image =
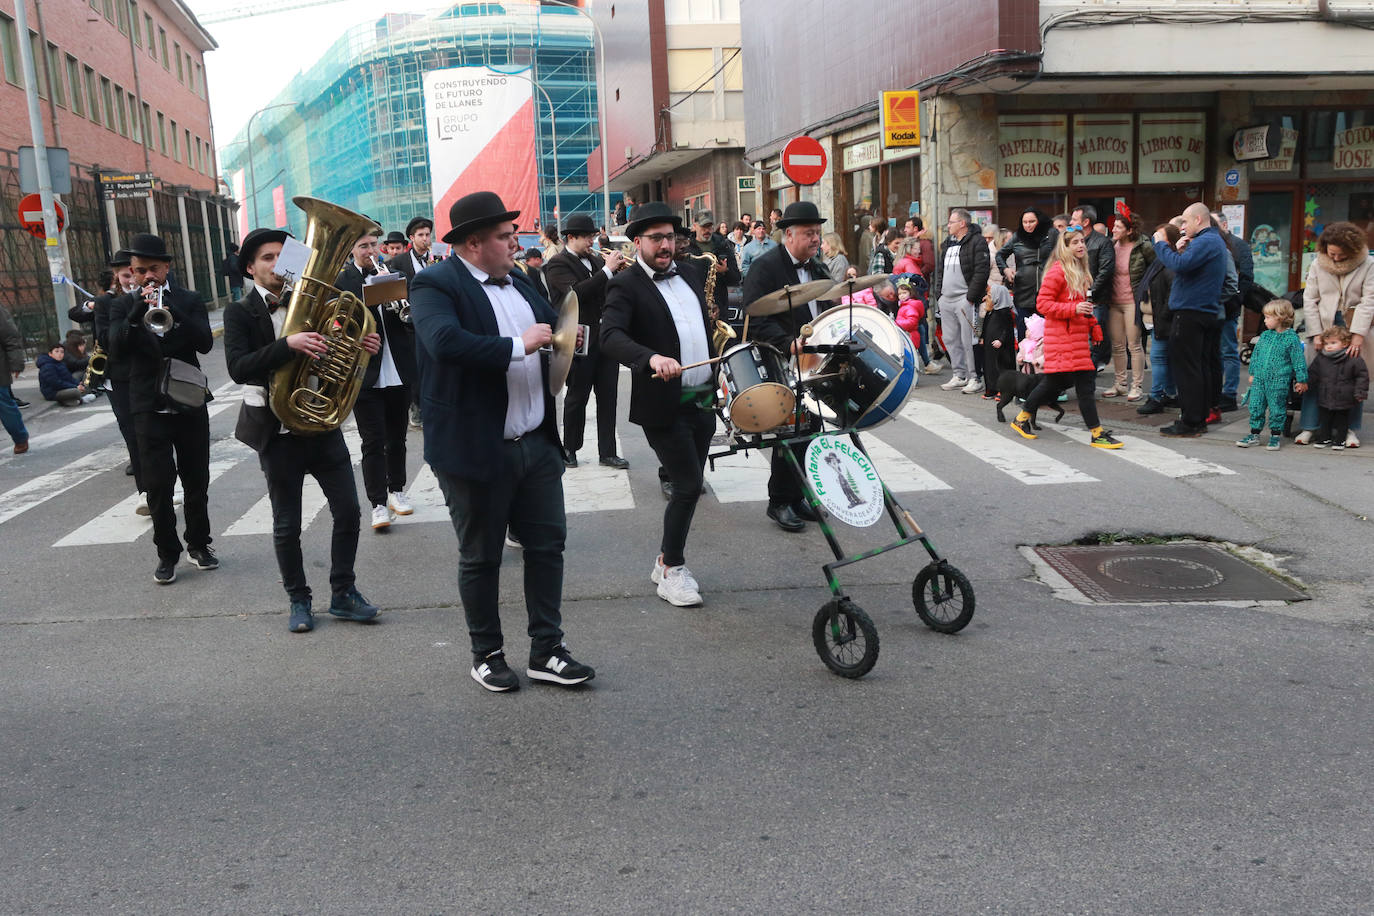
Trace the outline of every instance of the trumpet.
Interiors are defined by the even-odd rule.
[[[634,263],[638,253],[635,244],[631,241],[626,241],[619,246],[619,250],[623,257],[621,265],[616,272],[618,272],[627,268]]]
[[[170,310],[162,304],[163,294],[159,286],[157,304],[148,308],[143,317],[144,326],[151,332],[160,336],[170,331],[174,324],[174,320]]]
[[[88,391],[103,383],[107,367],[108,357],[96,341],[95,350],[91,355],[81,383],[82,387]]]
[[[400,300],[395,300],[386,304],[385,308],[395,314],[401,322],[408,325],[411,324],[410,311],[410,305],[407,298]]]

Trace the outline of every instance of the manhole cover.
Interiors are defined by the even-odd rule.
[[[1100,602],[1159,603],[1251,600],[1256,601],[1304,601],[1308,595],[1261,569],[1209,544],[1181,544],[1042,547],[1033,548],[1043,560],[1089,600]]]

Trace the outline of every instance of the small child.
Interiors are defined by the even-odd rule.
[[[925,303],[920,299],[915,297],[913,285],[906,279],[897,281],[898,307],[895,320],[899,327],[907,332],[920,357],[922,367],[930,363],[925,338]]]
[[[983,399],[998,399],[997,380],[1002,372],[1016,368],[1015,316],[1012,297],[1005,286],[990,285],[986,292],[982,308],[982,323],[980,335],[983,347],[983,365],[984,377],[987,383]]]
[[[1369,372],[1362,357],[1347,355],[1352,336],[1348,329],[1342,326],[1334,326],[1326,329],[1320,336],[1320,349],[1310,367],[1311,378],[1316,389],[1319,411],[1319,429],[1312,444],[1316,448],[1331,447],[1333,451],[1344,450],[1350,411],[1367,398],[1369,382]]]
[[[1267,409],[1270,432],[1266,449],[1279,450],[1290,388],[1300,394],[1307,390],[1308,373],[1304,358],[1301,340],[1293,329],[1294,309],[1289,301],[1275,298],[1263,307],[1265,329],[1256,342],[1249,364],[1249,387],[1246,395],[1250,414],[1250,433],[1235,443],[1242,448],[1259,444]]]

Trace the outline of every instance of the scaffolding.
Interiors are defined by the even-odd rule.
[[[534,91],[542,226],[555,222],[555,173],[563,212],[599,212],[600,200],[588,190],[587,158],[599,144],[592,28],[576,11],[516,2],[464,3],[446,6],[431,15],[389,14],[346,30],[312,67],[294,77],[270,104],[287,106],[265,111],[255,120],[251,139],[258,213],[271,214],[273,188],[284,186],[287,198],[300,194],[323,198],[369,215],[387,229],[403,228],[412,217],[433,211],[424,114],[423,73],[468,65],[523,72],[549,96]],[[248,169],[249,139],[245,130],[222,148],[221,163],[226,174]],[[304,230],[304,214],[288,206],[288,227],[299,236]],[[254,209],[251,186],[245,207],[250,219]]]

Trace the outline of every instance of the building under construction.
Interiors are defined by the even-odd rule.
[[[564,212],[599,212],[602,202],[588,191],[587,158],[598,145],[596,86],[591,22],[574,10],[517,1],[512,3],[466,3],[447,6],[430,15],[391,14],[347,30],[313,66],[290,82],[223,150],[220,161],[231,186],[244,203],[241,217],[252,225],[278,225],[273,196],[313,195],[367,214],[387,229],[403,228],[411,217],[432,212],[422,79],[428,71],[467,66],[488,66],[533,80],[542,224],[553,220],[556,196]],[[287,205],[287,226],[299,236],[304,230],[304,213]]]

